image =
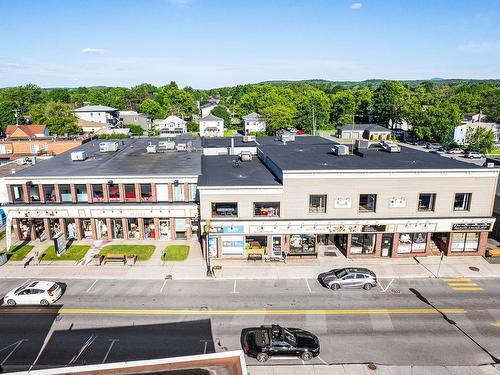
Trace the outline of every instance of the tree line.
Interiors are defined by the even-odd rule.
[[[372,122],[391,127],[405,122],[411,125],[413,136],[419,140],[446,143],[455,126],[460,124],[465,113],[484,113],[490,121],[500,122],[500,83],[496,81],[423,81],[413,82],[387,81],[373,81],[341,83],[326,81],[303,81],[299,82],[273,82],[243,85],[206,90],[197,90],[190,87],[179,88],[175,81],[160,87],[145,83],[130,88],[114,87],[44,88],[30,84],[16,87],[0,89],[0,128],[5,129],[6,125],[16,123],[16,118],[22,124],[28,117],[32,123],[45,123],[53,134],[78,134],[78,128],[72,111],[85,103],[110,106],[122,110],[133,110],[148,114],[155,120],[173,114],[192,121],[198,112],[197,104],[205,104],[210,96],[219,95],[221,102],[215,113],[224,118],[226,126],[231,126],[230,118],[237,119],[256,111],[265,117],[268,134],[274,134],[281,129],[293,127],[304,130],[308,133],[312,133],[313,115],[318,130],[330,129],[347,124]]]

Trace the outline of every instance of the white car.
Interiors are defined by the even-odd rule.
[[[55,302],[62,294],[62,289],[57,283],[48,281],[33,281],[12,290],[4,296],[4,301],[8,306],[23,305],[34,305],[36,304],[46,306]]]
[[[483,157],[479,152],[469,151],[465,153],[464,157],[467,158],[474,158],[479,159]]]

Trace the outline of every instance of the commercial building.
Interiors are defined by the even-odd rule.
[[[297,137],[295,141],[279,142],[269,137],[262,140],[258,138],[257,157],[240,159],[236,155],[218,156],[204,155],[202,161],[202,175],[199,180],[200,216],[204,249],[211,258],[246,257],[250,254],[260,254],[278,259],[283,256],[312,257],[331,255],[331,248],[347,257],[410,257],[437,254],[441,251],[448,255],[483,255],[488,235],[495,221],[492,214],[498,175],[498,170],[478,166],[405,147],[399,152],[389,152],[378,145],[361,142],[353,153],[339,152],[337,147],[320,137]]]
[[[61,231],[69,238],[110,239],[169,239],[190,238],[197,229],[198,211],[196,200],[197,180],[201,170],[201,150],[177,141],[172,150],[159,147],[157,139],[129,139],[117,141],[91,141],[65,153],[5,177],[9,202],[5,209],[13,220],[14,234],[19,240],[48,239]]]
[[[357,139],[380,140],[385,140],[389,139],[391,134],[391,130],[380,125],[374,124],[349,124],[338,128],[337,131],[337,135],[339,138],[350,139]]]

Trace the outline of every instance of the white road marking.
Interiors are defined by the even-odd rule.
[[[113,346],[114,346],[115,342],[119,341],[119,339],[110,339],[108,340],[112,342],[111,343],[108,349],[102,362],[104,364],[106,361]]]
[[[76,363],[76,362],[83,353],[95,340],[97,336],[93,336],[95,335],[93,333],[89,338],[84,344],[77,355],[72,358],[68,364],[68,365]]]
[[[327,365],[329,364],[325,361],[319,356],[316,357],[324,364]]]
[[[166,284],[167,280],[164,280],[164,281],[160,290],[160,294],[161,294]]]
[[[233,292],[231,293],[235,294],[240,293],[236,291],[237,284],[237,280],[235,278],[233,288]]]
[[[305,281],[307,285],[307,287],[310,293],[312,293],[312,292],[311,288],[307,279],[305,279]]]
[[[90,286],[86,291],[88,294],[92,288],[97,282],[98,280],[96,279]]]
[[[383,288],[381,282],[380,284],[380,280],[378,283],[382,291],[382,292],[386,292],[392,283],[393,283],[394,279],[393,277],[391,280],[385,288]]]
[[[12,344],[0,349],[0,353],[1,352],[9,348],[14,346],[14,347],[10,352],[4,359],[1,363],[0,361],[0,366],[4,364],[12,355],[17,349],[24,341],[29,341],[26,339],[22,339]]]

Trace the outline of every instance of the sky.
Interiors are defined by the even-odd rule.
[[[274,80],[324,79],[328,80],[403,79],[456,78],[500,79],[500,0],[244,0],[0,0],[0,87],[33,83],[43,87],[114,86],[130,87],[145,82],[162,85],[174,80],[180,85],[203,89]]]

